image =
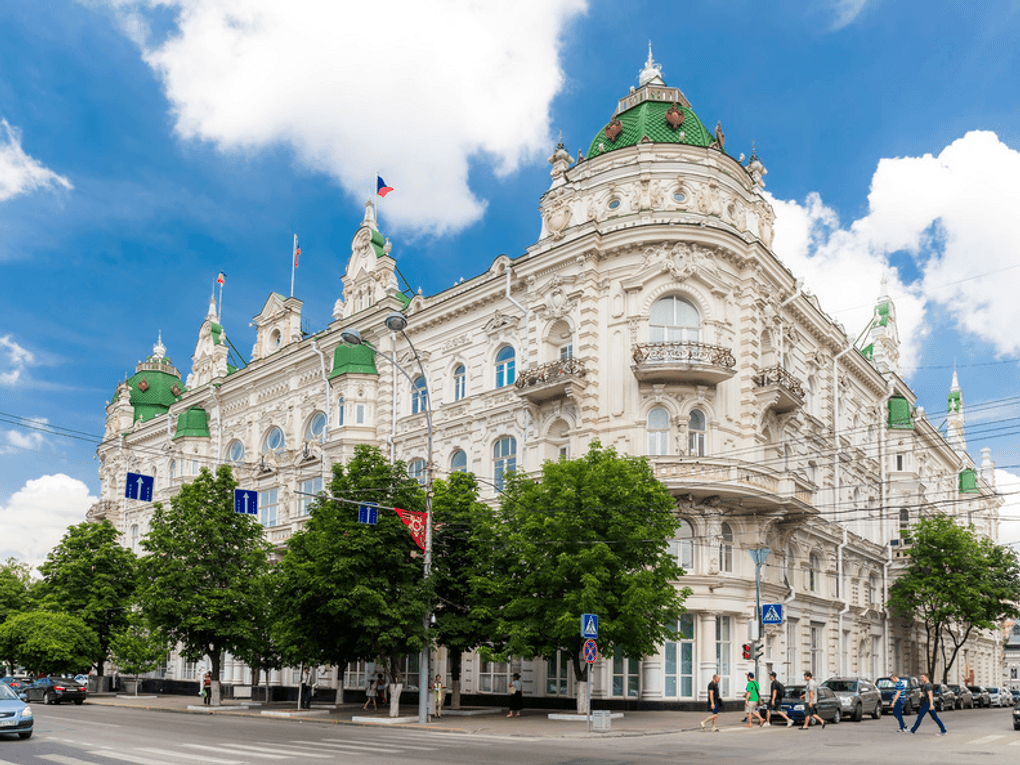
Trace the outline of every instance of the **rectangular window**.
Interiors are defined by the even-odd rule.
[[[683,636],[677,641],[666,641],[664,648],[664,686],[665,696],[670,698],[681,697],[691,698],[694,694],[694,616],[687,612],[673,625]]]
[[[300,508],[300,514],[304,516],[309,514],[309,507],[318,499],[314,496],[308,496],[317,494],[322,491],[322,477],[320,476],[305,481],[301,483]]]
[[[904,471],[904,455],[898,454],[896,457],[896,471]]]
[[[822,626],[813,624],[810,628],[811,650],[811,672],[815,678],[822,676],[824,664],[823,647],[824,649],[824,631]]]
[[[258,505],[259,520],[262,525],[268,528],[274,527],[278,525],[278,488],[274,488],[269,490],[259,492],[258,497]]]
[[[345,407],[344,398],[340,397],[338,404],[338,425],[343,428],[345,421]]]
[[[723,698],[730,696],[731,648],[731,616],[716,616],[716,671],[721,677],[720,693]]]
[[[185,660],[183,670],[183,678],[181,679],[190,680],[196,678],[196,662],[186,661]]]
[[[639,694],[640,668],[640,660],[626,657],[618,646],[613,654],[613,680],[612,695],[617,697],[638,698]]]
[[[559,447],[558,452],[559,457],[563,459],[569,459],[569,446],[564,445]]]
[[[366,420],[366,404],[360,403],[355,405],[355,421],[358,425],[365,424]]]
[[[786,641],[787,663],[787,670],[789,678],[799,678],[799,669],[797,665],[797,620],[792,619],[787,621],[787,637]]]
[[[573,357],[573,348],[572,344],[568,344],[560,347],[560,360],[565,361]]]
[[[193,459],[191,462],[191,475],[198,475],[199,471],[199,461]]]
[[[571,661],[569,654],[565,651],[559,651],[556,657],[546,660],[547,678],[547,695],[556,696],[567,696],[569,692],[569,670]]]
[[[504,662],[480,661],[479,678],[479,692],[483,693],[506,694],[509,684],[509,664]]]

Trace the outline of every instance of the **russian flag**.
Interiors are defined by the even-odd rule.
[[[379,196],[384,197],[390,192],[394,190],[394,188],[387,185],[381,176],[377,175],[377,192]]]

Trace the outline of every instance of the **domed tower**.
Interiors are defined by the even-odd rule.
[[[172,404],[180,400],[185,391],[179,370],[174,367],[170,358],[166,356],[166,350],[161,341],[161,332],[158,341],[154,346],[152,354],[144,361],[137,364],[135,374],[125,382],[129,390],[128,402],[132,410],[132,422],[147,421],[168,412]],[[117,405],[115,400],[110,406]]]
[[[965,417],[962,390],[959,384],[957,374],[954,369],[951,387],[948,396],[947,427],[947,439],[952,448],[959,453],[966,453],[965,426]]]

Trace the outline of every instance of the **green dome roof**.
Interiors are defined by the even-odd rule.
[[[197,407],[192,407],[184,412],[178,417],[176,430],[173,440],[184,437],[199,437],[210,438],[208,426],[208,414],[204,409]]]
[[[170,406],[181,398],[185,390],[178,372],[171,365],[147,362],[138,365],[138,370],[127,382],[131,388],[130,402],[134,409],[134,420],[146,421],[168,412]]]
[[[647,140],[654,143],[668,143],[707,147],[712,144],[714,137],[706,128],[691,108],[680,101],[656,100],[657,96],[669,94],[664,92],[676,89],[658,88],[644,87],[621,101],[621,105],[635,97],[639,102],[621,112],[594,137],[587,154],[589,159],[614,150],[639,144]],[[667,120],[666,113],[675,108],[684,118],[675,130]],[[607,130],[618,119],[622,130],[613,142],[607,134]],[[647,98],[641,99],[642,94]]]
[[[329,379],[348,373],[378,374],[374,361],[375,353],[368,345],[359,345],[353,346],[342,343],[335,349],[333,368]]]

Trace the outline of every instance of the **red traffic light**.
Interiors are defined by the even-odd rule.
[[[749,642],[742,645],[742,655],[745,660],[748,660],[752,658],[752,646]]]

